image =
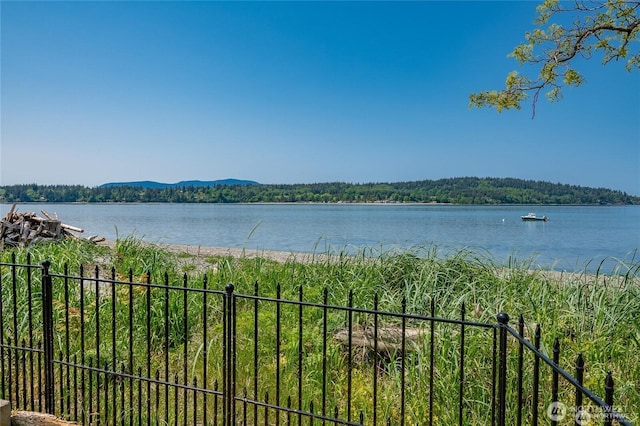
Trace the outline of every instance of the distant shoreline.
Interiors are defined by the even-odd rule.
[[[636,206],[636,204],[600,204],[594,203],[572,204],[546,204],[544,203],[534,204],[502,203],[498,204],[449,203],[429,202],[386,202],[382,201],[366,202],[347,202],[343,201],[333,202],[316,202],[306,201],[284,202],[171,202],[153,201],[149,202],[133,201],[106,201],[102,202],[88,201],[67,201],[63,202],[53,201],[24,201],[14,202],[0,201],[0,205],[6,205],[10,206],[14,204],[19,205],[45,204],[58,205],[162,205],[166,204],[187,205],[329,205],[334,206],[338,205],[355,206],[439,206],[498,207],[568,207],[617,207]]]
[[[47,201],[72,202],[76,201],[99,202],[165,202],[188,203],[307,203],[403,204],[407,203],[469,205],[621,205],[640,205],[640,197],[618,190],[513,178],[469,177],[456,177],[433,180],[421,180],[398,182],[355,183],[339,182],[288,184],[248,184],[214,185],[214,181],[205,182],[199,181],[184,181],[184,186],[155,187],[162,184],[149,181],[125,182],[90,188],[79,185],[41,185],[35,184],[0,186],[0,201]],[[250,182],[236,180],[233,182]]]

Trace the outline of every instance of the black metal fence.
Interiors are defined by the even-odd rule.
[[[352,292],[344,305],[329,304],[329,291],[298,287],[298,298],[283,299],[279,285],[272,295],[262,295],[256,282],[252,294],[239,294],[230,283],[225,289],[210,289],[206,276],[198,282],[169,282],[167,275],[162,283],[152,283],[150,277],[118,277],[113,269],[108,278],[97,268],[86,275],[83,269],[71,275],[65,265],[62,273],[53,273],[50,264],[17,263],[14,256],[11,263],[0,263],[0,398],[10,400],[14,409],[41,411],[84,424],[265,425],[451,425],[591,424],[589,418],[599,423],[628,425],[632,422],[614,409],[614,384],[610,373],[604,380],[604,400],[583,386],[584,361],[578,355],[574,376],[559,365],[560,349],[557,338],[550,357],[540,345],[540,327],[535,328],[532,342],[525,337],[530,332],[521,316],[513,329],[506,313],[499,313],[495,324],[469,321],[463,304],[458,319],[436,318],[433,300],[421,314],[407,313],[404,302],[398,313],[378,310],[378,297],[373,295],[370,309],[355,307]]]

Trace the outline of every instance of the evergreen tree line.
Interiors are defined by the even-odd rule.
[[[540,181],[534,181],[510,178],[486,178],[462,177],[443,179],[406,182],[353,184],[340,182],[328,183],[270,185],[265,184],[245,185],[222,185],[207,187],[188,186],[165,188],[147,188],[139,186],[88,187],[77,185],[45,185],[31,184],[0,186],[0,202],[144,202],[203,203],[306,202],[331,203],[445,203],[479,205],[516,204],[589,205],[640,205],[640,197],[628,195],[624,192],[602,188],[593,188]]]

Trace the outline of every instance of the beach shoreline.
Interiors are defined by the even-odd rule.
[[[253,259],[256,258],[262,258],[272,260],[280,263],[284,263],[288,261],[306,263],[320,260],[325,261],[331,257],[325,254],[280,251],[274,250],[252,249],[211,246],[168,243],[148,243],[152,246],[156,246],[176,254],[185,254],[196,257],[222,257],[245,258]],[[106,240],[99,245],[104,245],[114,249],[116,241],[111,240]]]
[[[187,255],[193,258],[202,260],[208,257],[230,257],[238,259],[266,259],[281,263],[291,262],[296,263],[304,263],[323,262],[345,258],[342,256],[313,253],[279,251],[275,250],[253,249],[182,244],[168,243],[149,243],[149,245],[159,247],[177,255]],[[625,279],[625,275],[612,275],[570,271],[561,271],[541,269],[529,269],[529,273],[537,273],[546,279],[557,282],[572,282],[591,283],[595,281],[599,284],[618,284]],[[104,245],[113,249],[116,241],[106,240],[99,245]],[[631,281],[640,285],[640,277],[631,277]],[[503,274],[509,269],[506,267],[498,268]],[[184,263],[190,263],[188,259]],[[197,269],[203,268],[204,264]],[[203,263],[196,260],[198,264]]]

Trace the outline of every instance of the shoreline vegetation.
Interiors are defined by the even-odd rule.
[[[224,247],[168,243],[146,243],[141,241],[142,244],[147,244],[151,248],[155,247],[170,252],[183,259],[190,259],[195,263],[203,263],[197,260],[209,257],[229,257],[237,259],[266,259],[282,264],[289,262],[298,263],[305,263],[337,261],[346,257],[359,257],[353,255],[316,253],[292,252],[273,250]],[[609,275],[600,273],[572,272],[541,269],[531,265],[528,271],[532,274],[540,273],[548,279],[559,280],[567,279],[578,280],[585,282],[594,279],[601,283],[612,280],[619,281],[629,279],[640,286],[640,264],[637,268],[636,274],[630,273],[626,279],[624,274]],[[98,244],[106,246],[113,250],[118,242],[113,240],[106,240]],[[411,253],[411,250],[394,251],[396,255]],[[633,265],[628,268],[633,271]],[[510,268],[504,267],[505,272]],[[497,266],[497,270],[502,269]]]
[[[121,202],[138,203],[311,203],[412,204],[509,205],[640,205],[640,197],[627,194],[622,191],[603,188],[592,188],[565,184],[509,178],[489,178],[462,177],[445,179],[387,183],[346,183],[342,182],[282,185],[253,183],[237,184],[216,184],[212,181],[208,186],[188,182],[183,186],[158,187],[146,185],[142,182],[103,185],[91,188],[78,185],[45,185],[31,184],[0,186],[0,203],[10,203],[14,202],[89,203]]]
[[[320,303],[326,288],[331,306],[346,306],[349,300],[360,309],[372,309],[376,295],[378,310],[428,315],[432,302],[436,317],[458,319],[463,308],[469,321],[495,323],[497,313],[506,311],[511,317],[513,327],[521,314],[526,324],[525,334],[531,337],[537,324],[542,330],[541,347],[550,355],[556,338],[562,349],[559,365],[571,372],[579,353],[584,358],[589,376],[588,387],[598,395],[604,395],[604,378],[609,371],[614,376],[616,409],[630,418],[640,418],[640,364],[636,361],[640,347],[640,259],[626,265],[628,273],[617,276],[554,272],[537,269],[531,259],[511,260],[507,265],[495,263],[484,255],[464,250],[444,256],[435,249],[393,251],[370,256],[339,253],[313,254],[184,245],[148,243],[133,236],[98,244],[71,239],[0,251],[0,262],[8,262],[13,254],[19,263],[24,262],[28,252],[33,265],[49,259],[53,273],[67,269],[74,274],[81,270],[90,278],[96,272],[124,281],[143,282],[149,277],[152,283],[198,286],[206,275],[209,289],[223,289],[231,282],[239,294],[254,294],[259,285],[261,296],[297,300],[303,287],[305,302]],[[486,352],[486,342],[468,335],[467,349],[469,357]],[[448,382],[455,383],[454,377],[445,376],[456,371],[444,369],[439,394],[446,395],[457,390],[445,389]],[[458,344],[454,333],[439,336],[442,347],[454,347]],[[203,313],[196,309],[186,313],[189,323],[197,324]],[[283,350],[283,359],[297,359],[294,345]],[[455,418],[446,418],[448,411],[444,406],[441,419],[444,424],[455,423]],[[240,321],[237,328],[250,330],[253,324]],[[271,318],[263,318],[265,330],[272,329]],[[426,407],[416,406],[412,410],[420,411]],[[178,350],[170,356],[181,357]]]

